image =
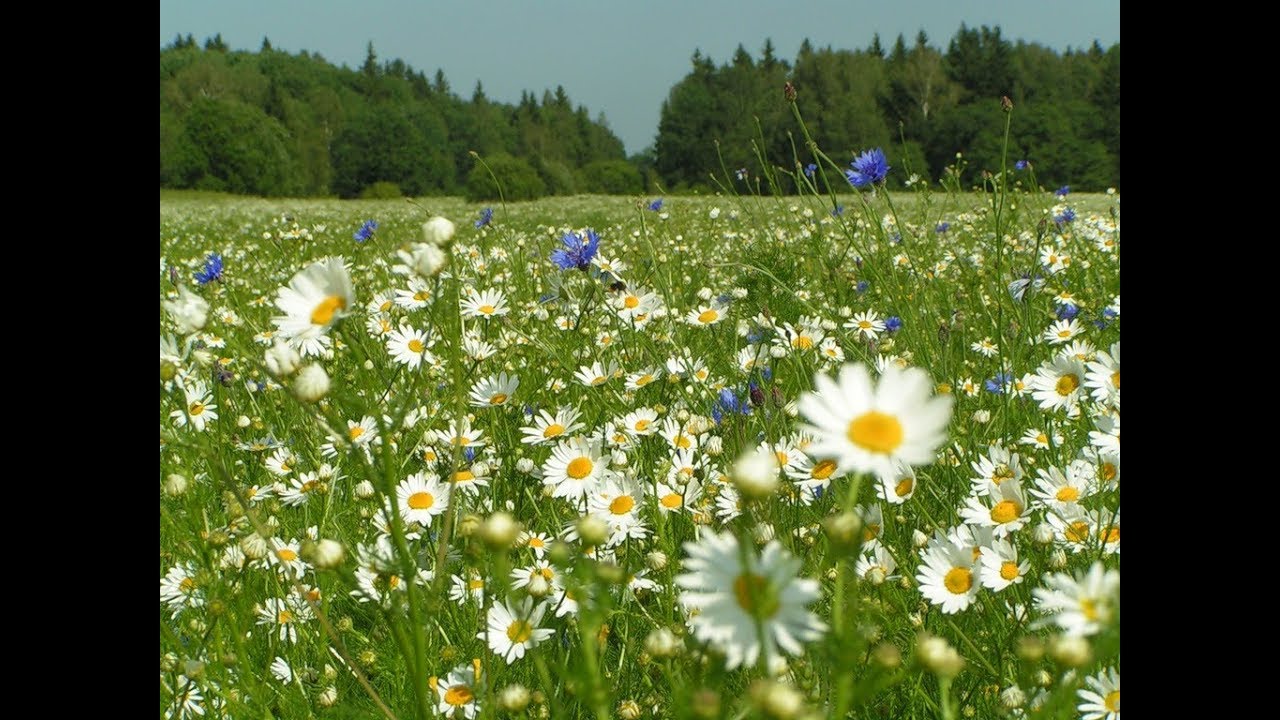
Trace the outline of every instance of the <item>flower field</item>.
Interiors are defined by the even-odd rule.
[[[1035,190],[1030,170],[1009,168],[976,193],[915,181],[911,192],[886,192],[884,156],[859,158],[832,196],[821,172],[795,170],[809,194],[772,198],[747,171],[725,177],[716,197],[572,197],[485,206],[453,198],[383,201],[160,197],[160,709],[162,717],[317,718],[1119,718],[1120,416],[1119,196]]]

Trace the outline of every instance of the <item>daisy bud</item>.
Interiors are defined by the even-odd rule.
[[[276,340],[271,348],[265,352],[265,364],[268,371],[274,378],[281,379],[291,376],[299,369],[302,361],[300,355],[294,348],[280,340]]]
[[[410,257],[412,270],[422,277],[428,279],[437,275],[443,268],[447,262],[447,257],[441,249],[435,245],[429,244],[416,244]]]
[[[605,522],[593,516],[587,516],[578,520],[577,525],[578,536],[583,544],[589,546],[596,546],[604,544],[609,536],[609,531]]]
[[[372,498],[375,494],[375,489],[372,483],[367,480],[363,480],[355,486],[354,491],[357,498],[362,499],[367,499]]]
[[[481,536],[485,543],[493,550],[505,550],[513,544],[519,534],[521,527],[509,513],[499,511],[492,514],[486,519],[481,529]]]
[[[990,419],[990,411],[983,409],[974,412],[973,417],[973,422],[980,424],[986,424]]]
[[[528,594],[535,599],[539,599],[547,596],[551,590],[550,582],[540,573],[532,576],[525,587]]]
[[[871,585],[876,586],[882,585],[886,579],[885,570],[877,565],[867,572],[866,577],[867,580]]]
[[[377,653],[367,649],[360,652],[356,658],[360,665],[366,668],[372,667],[376,662],[378,658]]]
[[[646,563],[649,568],[655,571],[661,571],[668,565],[668,556],[660,550],[652,550],[646,556]]]
[[[621,450],[614,450],[611,454],[611,465],[617,468],[625,468],[628,464],[628,458],[625,452]]]
[[[457,529],[459,536],[464,537],[470,537],[475,534],[480,530],[483,520],[480,516],[473,513],[470,513],[463,517],[459,522]]]
[[[192,352],[193,360],[202,367],[210,367],[214,361],[214,355],[209,351],[205,349],[198,349]]]
[[[294,380],[293,388],[295,393],[300,400],[307,403],[314,403],[325,397],[328,393],[330,388],[330,379],[323,367],[317,364],[312,364],[301,369]]]
[[[786,348],[774,345],[776,346],[770,346],[769,353],[772,358],[779,359],[787,356],[788,352]]]
[[[1049,565],[1054,569],[1062,569],[1066,567],[1067,563],[1067,557],[1065,551],[1061,548],[1056,548],[1051,554],[1049,558]]]
[[[547,552],[547,556],[551,563],[558,567],[564,567],[568,565],[572,558],[572,551],[568,544],[559,540],[555,540],[551,545]]]
[[[795,418],[799,414],[797,402],[793,401],[789,401],[782,408],[784,413],[791,418]],[[775,392],[776,394],[776,386],[775,388]],[[775,400],[777,396],[775,395]]]
[[[1026,695],[1018,686],[1014,685],[1007,688],[1000,693],[1000,701],[1003,708],[1007,710],[1013,710],[1022,707],[1026,701]]]
[[[1053,683],[1053,676],[1046,670],[1041,669],[1035,675],[1035,682],[1037,686],[1046,688],[1051,686]]]
[[[268,546],[265,540],[255,532],[242,537],[239,543],[240,548],[246,557],[252,560],[256,560],[264,558],[268,551]]]
[[[776,493],[780,485],[778,474],[778,462],[774,453],[770,451],[752,450],[740,457],[734,465],[730,474],[738,491],[745,497],[749,499],[761,500]]]
[[[475,478],[481,478],[488,477],[490,473],[490,468],[489,463],[483,460],[479,460],[472,464],[470,471]]]
[[[1092,658],[1092,650],[1088,640],[1082,637],[1058,636],[1050,640],[1048,651],[1050,657],[1056,662],[1066,667],[1075,668],[1082,667],[1090,662]]]
[[[530,458],[524,457],[516,461],[516,469],[520,472],[526,474],[531,474],[535,467],[534,463]]]
[[[916,548],[923,548],[928,545],[930,540],[927,534],[917,529],[913,531],[912,537],[913,543]]]
[[[780,720],[791,720],[798,717],[804,708],[804,698],[795,688],[783,683],[765,680],[754,682],[749,692],[752,699],[760,710],[768,717]]]
[[[1053,542],[1054,538],[1054,531],[1051,525],[1047,523],[1040,523],[1032,528],[1032,536],[1033,542],[1043,545],[1047,545]]]
[[[926,635],[921,637],[917,644],[917,658],[920,664],[927,669],[942,677],[953,677],[958,674],[963,667],[965,662],[946,640],[940,637]]]
[[[175,473],[167,476],[163,485],[164,494],[174,497],[184,494],[188,486],[188,481],[186,477],[180,474]]]
[[[717,436],[711,436],[704,446],[704,450],[709,456],[718,457],[723,453],[723,441],[721,437]]]
[[[335,686],[330,685],[321,692],[317,699],[317,703],[320,707],[325,708],[331,707],[336,704],[338,697],[338,692]]]
[[[193,680],[198,680],[204,675],[205,663],[195,660],[189,659],[183,663],[183,673],[189,678]]]
[[[823,521],[823,528],[833,546],[847,552],[855,548],[859,540],[862,527],[862,519],[854,512],[845,511],[839,514],[827,517]]]
[[[362,364],[363,369],[368,370],[373,370],[375,366],[372,360],[367,360]]]
[[[338,674],[336,669],[333,665],[326,663],[322,672],[322,677],[328,682],[332,682],[336,680]]]
[[[689,420],[690,414],[686,408],[682,408],[677,411],[676,416],[677,420],[683,423]]]
[[[704,301],[709,301],[713,295],[713,291],[707,287],[701,287],[697,292],[697,297]]]
[[[451,243],[456,231],[455,225],[447,219],[441,216],[433,216],[422,227],[424,239],[428,243],[445,248]]]
[[[352,618],[348,616],[344,616],[337,621],[337,630],[340,632],[349,632],[353,629],[354,625]]]
[[[342,564],[344,557],[344,550],[342,544],[330,539],[324,539],[317,541],[305,541],[300,549],[303,558],[319,569],[334,569]]]
[[[872,659],[877,663],[887,669],[897,668],[901,663],[901,652],[894,644],[885,642],[879,645],[875,648],[872,654]]]
[[[628,699],[620,702],[617,709],[618,717],[622,720],[636,720],[641,717],[642,712],[638,704],[633,700]]]
[[[520,684],[516,683],[505,687],[499,692],[498,699],[499,708],[511,713],[517,713],[521,712],[529,705],[531,698],[529,690]]]
[[[649,655],[659,658],[673,657],[679,653],[683,647],[681,642],[670,629],[663,627],[650,632],[644,642],[644,646]]]

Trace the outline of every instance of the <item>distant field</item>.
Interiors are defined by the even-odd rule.
[[[593,717],[1119,718],[1119,195],[924,192],[842,194],[837,215],[826,197],[664,196],[575,196],[501,205],[435,197],[377,201],[251,198],[163,189],[160,195],[160,594],[162,717]]]

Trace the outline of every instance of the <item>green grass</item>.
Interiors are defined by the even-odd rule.
[[[845,214],[832,218],[828,197],[668,196],[661,215],[643,208],[649,198],[578,196],[499,205],[487,230],[471,226],[483,206],[454,198],[359,201],[242,198],[161,190],[161,300],[177,297],[167,270],[212,306],[197,349],[162,362],[160,575],[189,567],[194,582],[173,605],[161,604],[161,712],[172,712],[182,672],[201,691],[203,707],[239,717],[377,717],[381,711],[332,648],[335,640],[397,718],[432,717],[435,702],[426,680],[479,660],[481,717],[503,717],[497,693],[514,682],[540,694],[528,717],[617,717],[624,701],[636,702],[646,717],[766,717],[757,666],[727,672],[721,655],[689,636],[674,579],[700,526],[750,538],[769,533],[802,562],[800,574],[819,581],[822,594],[810,609],[832,629],[791,660],[782,681],[799,691],[811,716],[827,718],[843,707],[859,718],[1004,717],[999,692],[1016,684],[1030,697],[1043,689],[1046,703],[1033,717],[1075,717],[1085,677],[1119,665],[1119,610],[1089,642],[1093,657],[1075,672],[1022,644],[1053,639],[1055,627],[1037,628],[1033,592],[1051,572],[1082,573],[1097,559],[1118,570],[1120,557],[1090,532],[1084,543],[1034,541],[1033,528],[1056,512],[1037,501],[1025,509],[1033,520],[1009,538],[1030,566],[1022,583],[998,593],[985,588],[967,610],[947,616],[923,597],[914,578],[922,562],[914,538],[960,526],[975,462],[996,444],[1020,455],[1028,489],[1043,468],[1068,468],[1118,408],[1083,395],[1078,416],[981,388],[1002,369],[1033,375],[1061,349],[1040,339],[1055,319],[1055,295],[1069,289],[1081,309],[1082,340],[1103,352],[1119,341],[1119,317],[1092,325],[1119,296],[1118,196],[1072,194],[1065,200],[1013,186],[1005,196],[932,189],[914,193],[840,196]],[[585,433],[602,432],[637,407],[657,408],[660,419],[711,415],[721,389],[746,399],[754,382],[765,400],[748,415],[727,414],[701,437],[697,478],[707,488],[726,482],[734,459],[759,445],[797,439],[796,402],[842,363],[794,346],[769,359],[770,374],[740,368],[737,353],[754,342],[766,357],[785,324],[832,338],[847,362],[921,367],[956,403],[937,462],[917,468],[916,494],[899,506],[878,498],[875,477],[844,476],[808,505],[793,483],[729,521],[718,519],[708,491],[697,513],[659,513],[653,482],[667,479],[671,445],[654,435],[629,446],[621,473],[634,473],[650,535],[618,545],[614,562],[597,562],[573,542],[558,551],[554,574],[585,599],[578,613],[541,621],[556,634],[510,665],[476,637],[493,602],[526,595],[511,589],[510,570],[532,565],[532,549],[489,550],[472,526],[495,509],[506,509],[526,528],[556,537],[582,514],[568,502],[544,497],[542,482],[519,469],[522,457],[542,468],[551,448],[520,443],[525,408],[577,407]],[[333,357],[314,357],[333,380],[329,396],[316,406],[294,400],[292,379],[273,379],[265,370],[262,334],[274,330],[276,292],[315,259],[344,256],[357,300],[331,335]],[[483,434],[489,486],[472,497],[456,489],[450,507],[415,541],[395,522],[391,565],[380,568],[377,587],[402,586],[386,608],[353,599],[354,576],[379,534],[374,517],[410,474],[433,471],[446,480],[472,462],[430,437],[465,412]],[[308,529],[345,547],[345,560],[336,570],[306,571],[300,581],[319,590],[319,618],[292,621],[297,641],[280,641],[278,623],[258,625],[259,609],[296,591],[288,575],[258,560],[227,568],[228,548],[253,546],[255,532],[284,541],[305,539]],[[601,254],[624,263],[627,288],[651,290],[670,311],[641,330],[622,322],[612,304],[623,297],[587,272],[561,271],[547,259],[565,231],[589,227],[599,233]],[[428,307],[367,308],[377,294],[411,286],[392,270],[432,213],[458,224],[445,274],[425,282]],[[859,553],[825,534],[823,520],[851,511],[867,520],[874,504],[883,512],[879,541],[897,561],[899,579],[876,585],[852,571]],[[595,388],[578,383],[573,373],[597,361],[632,374],[684,356],[705,368],[706,378],[662,379],[632,392],[618,376]],[[436,362],[414,372],[396,363],[372,330],[371,315],[431,333]],[[922,667],[915,648],[922,632],[943,637],[966,661],[953,681]],[[1019,303],[1006,289],[1019,276],[1041,270],[1040,251],[1051,244],[1072,261]],[[502,290],[511,313],[488,320],[460,317],[458,299],[469,288]],[[504,371],[521,381],[511,401],[499,407],[470,407],[467,396],[475,383]],[[181,387],[205,381],[219,417],[200,432],[174,424],[190,407]],[[902,329],[870,342],[840,325],[863,310],[901,318]],[[1118,527],[1119,483],[1100,482],[1082,505]],[[276,496],[245,504],[250,489],[310,480],[305,503],[292,508]],[[644,638],[662,626],[681,635],[684,651],[672,660],[649,657]],[[682,317],[705,304],[699,294],[727,298],[723,323],[695,328]],[[488,591],[483,602],[448,600],[453,575],[483,577]],[[257,440],[280,441],[297,458],[285,475],[274,474]],[[225,258],[224,279],[201,287],[191,280],[211,251]],[[365,447],[349,445],[347,427],[371,417],[379,438]],[[493,345],[494,355],[478,362],[462,346],[464,331]],[[1032,428],[1063,439],[1043,450],[1019,442]],[[1076,209],[1077,221],[1060,229],[1049,219],[1060,202]],[[357,245],[351,235],[368,218],[380,223],[373,240]],[[268,671],[277,656],[292,666],[295,681],[286,685]],[[625,580],[641,572],[657,587],[633,592]],[[969,349],[986,337],[1001,348],[992,358]],[[162,487],[174,473],[188,480],[182,493]],[[417,586],[403,581],[417,569],[436,573]],[[161,338],[174,329],[162,311]]]

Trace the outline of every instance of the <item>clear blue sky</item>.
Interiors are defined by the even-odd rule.
[[[160,46],[190,32],[199,43],[218,32],[232,49],[257,50],[266,35],[277,49],[295,53],[303,49],[319,53],[334,64],[358,67],[364,60],[367,42],[372,41],[380,61],[398,58],[431,76],[441,68],[457,94],[468,99],[478,79],[491,99],[515,104],[523,90],[542,91],[562,84],[575,105],[584,104],[594,117],[602,111],[631,154],[654,142],[662,102],[672,86],[690,70],[689,58],[697,47],[719,64],[728,61],[739,42],[757,58],[766,37],[772,38],[778,57],[792,61],[804,37],[816,47],[865,48],[878,31],[887,50],[900,32],[910,41],[924,28],[935,47],[944,48],[963,20],[968,26],[999,25],[1005,38],[1039,43],[1057,49],[1088,47],[1096,38],[1105,48],[1120,40],[1120,1],[1111,0],[683,0],[160,0]]]

